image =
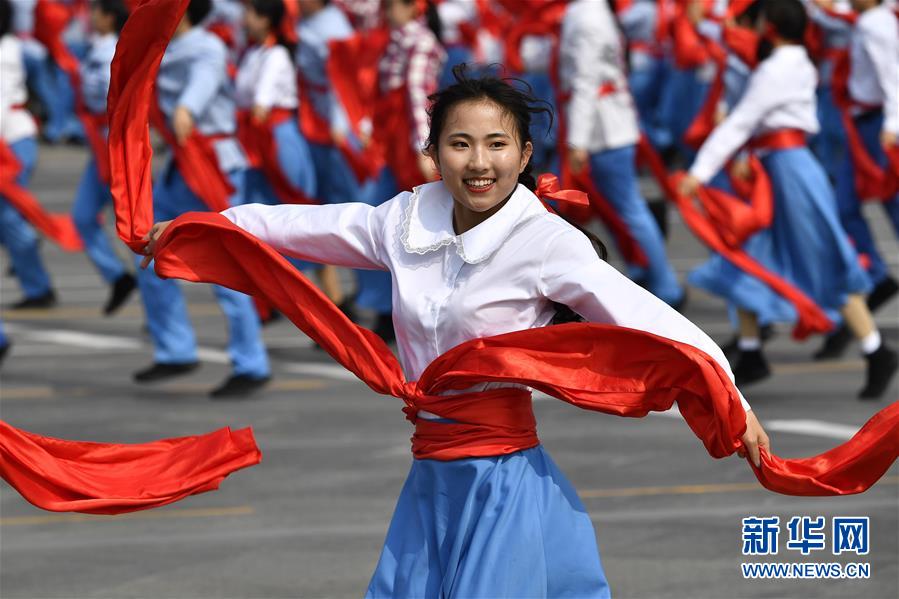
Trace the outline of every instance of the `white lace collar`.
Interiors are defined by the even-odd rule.
[[[526,217],[545,212],[545,208],[531,191],[519,184],[509,201],[496,213],[480,224],[460,235],[455,235],[452,224],[453,199],[442,182],[438,181],[415,187],[409,198],[402,224],[401,242],[407,252],[422,255],[451,244],[455,244],[458,255],[467,263],[474,264],[487,260],[503,243],[516,225]]]

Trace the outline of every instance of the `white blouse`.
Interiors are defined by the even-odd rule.
[[[614,18],[605,0],[578,0],[568,5],[562,22],[559,53],[559,74],[561,91],[571,96],[566,106],[567,144],[572,147],[586,150],[592,153],[634,145],[639,138],[636,108],[627,86],[624,46]]]
[[[700,149],[689,172],[703,183],[710,181],[732,156],[754,136],[782,129],[798,129],[814,135],[819,129],[816,100],[817,72],[804,47],[797,45],[787,45],[775,49],[772,54],[757,67],[750,77],[743,95],[735,107],[725,120],[716,127]]]
[[[354,268],[388,270],[392,273],[393,315],[400,361],[408,380],[416,380],[431,361],[448,350],[471,339],[549,325],[555,312],[552,302],[566,304],[589,321],[643,330],[697,347],[712,356],[732,378],[730,367],[718,346],[693,323],[600,259],[586,236],[559,217],[547,211],[534,194],[521,184],[503,207],[485,221],[459,236],[452,227],[453,199],[443,183],[438,181],[404,192],[377,207],[356,203],[315,206],[250,204],[231,208],[221,213],[237,225],[286,255]],[[479,390],[502,385],[478,385]]]
[[[851,97],[855,100],[869,105],[883,105],[884,115],[884,129],[899,135],[899,20],[885,3],[881,5],[866,11],[859,17],[852,34],[850,45],[851,68],[848,86]]]
[[[9,144],[37,134],[37,127],[30,113],[22,107],[28,99],[26,84],[26,75],[24,66],[21,42],[13,34],[7,34],[0,38],[0,138]]]
[[[248,49],[241,61],[235,79],[235,98],[239,109],[249,109],[256,105],[268,108],[296,109],[298,105],[296,71],[287,49],[279,44],[270,47],[254,46]]]

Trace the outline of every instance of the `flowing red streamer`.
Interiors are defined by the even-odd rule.
[[[72,252],[83,250],[83,243],[70,214],[56,214],[48,213],[28,189],[18,184],[16,180],[22,167],[11,148],[0,138],[0,195],[6,200],[31,224],[44,235],[60,246],[64,250]]]

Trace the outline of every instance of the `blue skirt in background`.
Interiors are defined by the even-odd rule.
[[[859,262],[859,258],[839,220],[834,192],[823,169],[808,149],[802,147],[773,151],[762,157],[762,162],[770,178],[774,195],[774,219],[769,228],[759,232],[747,241],[743,250],[764,267],[788,281],[815,301],[835,323],[841,322],[840,308],[844,305],[850,293],[868,293],[872,284]],[[739,269],[716,253],[706,262],[691,272],[688,278],[689,283],[728,300],[739,308],[765,316],[765,321],[796,321],[796,312],[792,305],[760,281]]]
[[[415,459],[401,493],[379,561],[365,597],[515,598],[546,597],[602,598],[611,596],[600,560],[591,519],[574,489],[541,446],[502,456],[444,461]]]

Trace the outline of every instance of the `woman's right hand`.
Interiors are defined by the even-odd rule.
[[[143,240],[148,242],[143,251],[144,257],[140,265],[144,270],[154,258],[156,249],[156,245],[166,229],[172,222],[171,220],[155,223],[149,233],[143,237]]]

